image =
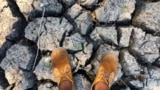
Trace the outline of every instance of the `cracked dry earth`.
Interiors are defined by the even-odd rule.
[[[68,52],[70,56],[70,60],[75,83],[77,90],[89,90],[89,89],[94,78],[102,55],[108,51],[113,51],[117,55],[119,64],[117,74],[111,87],[111,90],[160,90],[160,0],[0,0],[1,5],[0,6],[0,90],[57,90],[57,85],[51,71],[50,54],[53,49],[57,47],[64,47]]]

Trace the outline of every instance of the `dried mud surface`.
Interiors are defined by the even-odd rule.
[[[160,0],[0,0],[1,5],[0,6],[0,90],[58,90],[54,77],[51,70],[50,55],[52,50],[58,47],[63,47],[68,51],[76,88],[76,90],[89,90],[96,74],[101,57],[105,52],[112,51],[117,55],[119,64],[118,65],[118,70],[115,78],[111,86],[111,90],[160,90],[160,19]]]

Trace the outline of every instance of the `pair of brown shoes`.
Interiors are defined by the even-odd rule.
[[[69,57],[67,51],[65,49],[61,48],[56,48],[56,49],[52,51],[51,57],[52,67],[52,71],[58,84],[58,85],[63,81],[68,80],[72,82],[72,86],[74,85],[73,80],[71,69],[69,61]],[[99,67],[97,74],[91,87],[91,90],[93,90],[93,87],[96,83],[101,82],[105,83],[109,88],[115,76],[117,69],[117,58],[113,53],[109,52],[110,53],[107,53],[102,57]]]

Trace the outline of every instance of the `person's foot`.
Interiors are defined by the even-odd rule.
[[[71,69],[69,61],[69,57],[67,51],[65,49],[61,48],[56,48],[56,49],[52,51],[51,58],[52,67],[52,71],[55,77],[55,79],[58,84],[59,88],[62,88],[60,87],[65,88],[63,87],[73,88],[73,80]],[[66,90],[67,90],[67,88],[64,89]],[[71,90],[73,89],[68,89],[70,90]],[[63,90],[63,89],[59,89],[62,90]],[[72,87],[70,87],[71,85]],[[64,84],[65,83],[67,84]]]
[[[104,88],[103,90],[109,90],[109,88],[115,76],[117,70],[117,66],[118,60],[115,54],[110,52],[106,53],[102,58],[98,69],[98,71],[95,78],[93,83],[91,87],[91,90],[102,90],[102,88]],[[99,86],[100,85],[102,86]]]

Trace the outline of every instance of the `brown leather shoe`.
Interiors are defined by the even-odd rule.
[[[74,87],[73,83],[73,79],[70,65],[69,61],[69,57],[67,51],[65,49],[61,48],[56,48],[56,49],[52,51],[51,58],[52,67],[52,71],[55,77],[55,79],[58,84],[58,87],[62,81],[68,80],[72,82],[72,86]]]
[[[91,90],[93,90],[93,86],[94,87],[96,83],[101,82],[102,82],[108,86],[109,88],[110,86],[111,85],[116,73],[117,69],[118,60],[114,53],[110,52],[109,52],[107,53],[102,57],[98,70],[97,74],[91,87]]]

